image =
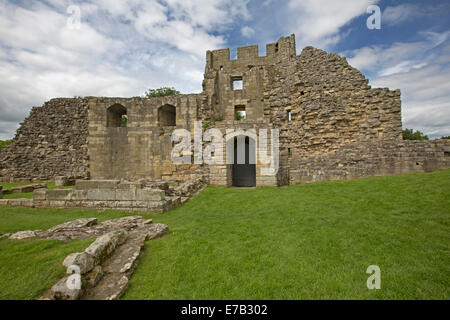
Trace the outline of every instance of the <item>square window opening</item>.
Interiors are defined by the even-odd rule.
[[[232,80],[232,90],[242,90],[243,88],[243,81],[242,77],[233,77]]]
[[[235,109],[235,120],[245,120],[246,118],[246,113],[245,106],[236,106]]]

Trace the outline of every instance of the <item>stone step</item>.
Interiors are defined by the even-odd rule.
[[[119,299],[126,289],[129,281],[137,265],[138,259],[145,241],[146,240],[154,239],[163,235],[168,231],[168,227],[163,224],[145,224],[129,232],[126,240],[122,245],[118,246],[114,252],[102,263],[101,268],[103,276],[97,285],[86,288],[81,298],[83,300],[112,300]]]

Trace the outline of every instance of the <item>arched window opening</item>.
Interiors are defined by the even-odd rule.
[[[114,104],[107,109],[107,127],[126,127],[128,118],[127,117],[127,111],[125,107],[119,104]]]
[[[174,106],[166,104],[167,105],[164,105],[158,109],[158,121],[160,126],[176,126],[176,109]]]

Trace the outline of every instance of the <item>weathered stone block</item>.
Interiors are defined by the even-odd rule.
[[[156,189],[152,189],[144,188],[145,189],[136,190],[136,200],[143,201],[160,201],[165,199],[165,194],[163,190]]]
[[[22,200],[25,200],[23,199],[9,199],[8,204],[10,206],[15,206],[17,207],[22,206]]]
[[[47,200],[33,200],[33,204],[36,208],[37,207],[41,208],[50,207],[49,201]]]
[[[62,186],[66,186],[67,180],[67,178],[63,176],[57,176],[54,178],[55,186],[59,187]]]
[[[74,179],[71,179],[67,177],[63,176],[57,176],[54,178],[55,184],[55,186],[59,187],[64,186],[70,186],[75,184]]]
[[[71,200],[76,201],[83,200],[87,200],[87,190],[73,190]]]
[[[82,288],[78,289],[73,289],[68,287],[67,281],[69,277],[66,276],[59,281],[54,285],[52,287],[50,291],[51,293],[51,297],[56,300],[78,300],[82,293]]]
[[[98,221],[97,218],[80,218],[75,220],[63,223],[52,227],[52,228],[48,229],[49,232],[59,232],[63,231],[68,230],[80,229],[93,226],[93,225],[97,225]]]
[[[80,252],[82,253],[73,253],[68,255],[63,262],[63,266],[67,268],[72,265],[77,265],[80,269],[81,274],[84,274],[90,271],[94,268],[94,258],[89,254],[85,252]]]
[[[47,191],[49,190],[43,188],[42,189],[38,189],[33,192],[33,200],[46,200]]]
[[[98,187],[97,181],[95,180],[77,180],[76,179],[75,184],[76,189],[83,190],[90,189],[94,189]]]
[[[23,199],[21,202],[21,206],[28,207],[32,207],[34,206],[33,201],[33,199]]]
[[[71,189],[55,189],[51,190],[47,190],[46,197],[49,200],[70,200],[72,195],[73,190]]]
[[[105,201],[106,200],[110,200],[112,201],[116,199],[116,194],[115,190],[107,189],[90,189],[88,190],[87,191],[87,199],[90,200],[101,200]]]
[[[132,189],[130,190],[138,189],[142,189],[142,183],[136,182],[122,182],[118,184],[117,188],[120,189]]]
[[[98,188],[101,189],[116,189],[117,187],[120,182],[119,180],[98,180]]]
[[[148,201],[133,201],[132,203],[132,207],[135,208],[147,208],[149,207],[149,203],[151,202]]]
[[[70,208],[79,208],[83,207],[82,202],[83,201],[77,200],[69,200],[71,201],[66,201],[65,203],[65,207]]]
[[[19,240],[28,239],[36,237],[36,232],[31,230],[25,230],[27,231],[23,231],[17,232],[13,234],[9,237],[9,239],[14,240]]]
[[[91,255],[95,260],[96,264],[101,263],[117,246],[122,244],[126,240],[128,233],[124,230],[116,230],[118,231],[113,231],[99,237],[87,248],[86,248],[85,252]]]
[[[48,200],[48,203],[49,207],[58,208],[64,208],[65,206],[66,201],[62,200]]]
[[[116,200],[121,201],[132,201],[136,200],[136,189],[131,188],[129,189],[118,189],[114,192],[116,192]]]
[[[102,278],[104,274],[102,267],[99,265],[97,265],[97,266],[93,268],[93,270],[88,273],[84,276],[84,280],[83,283],[86,283],[87,287],[91,287],[90,288],[94,287],[99,283]]]
[[[133,201],[117,201],[114,203],[114,207],[119,208],[131,208],[132,206]]]
[[[0,199],[0,206],[7,206],[8,204],[9,199]]]

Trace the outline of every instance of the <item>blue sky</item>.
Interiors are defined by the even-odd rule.
[[[450,1],[304,0],[241,0],[237,1],[223,0],[98,0],[80,1],[72,0],[12,1],[0,0],[0,139],[12,138],[21,121],[28,115],[32,106],[39,106],[53,97],[94,96],[140,96],[146,89],[172,85],[184,93],[201,92],[206,50],[229,47],[233,57],[238,46],[259,44],[261,55],[265,54],[265,44],[292,33],[296,34],[297,54],[306,46],[310,45],[345,56],[351,65],[358,68],[369,80],[372,87],[386,87],[402,90],[402,115],[404,127],[419,129],[434,138],[450,134]],[[381,29],[368,30],[366,22],[370,14],[365,12],[370,4],[381,8]],[[81,24],[72,24],[79,9]]]

